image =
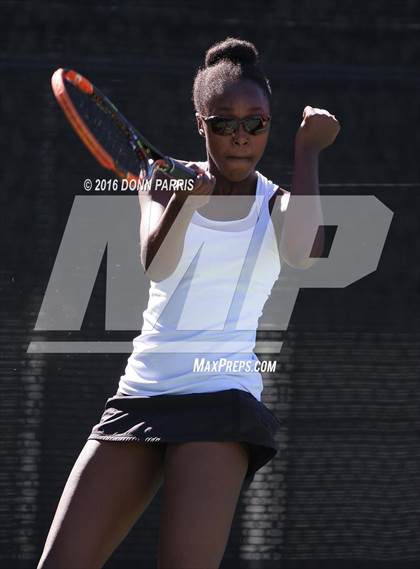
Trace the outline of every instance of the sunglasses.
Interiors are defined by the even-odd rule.
[[[218,135],[227,136],[237,132],[241,124],[248,134],[255,135],[265,132],[268,128],[268,124],[271,117],[266,115],[257,115],[248,117],[243,119],[230,118],[215,115],[207,117],[200,117],[208,124],[209,124],[213,133]]]

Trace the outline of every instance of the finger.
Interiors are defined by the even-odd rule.
[[[191,169],[200,174],[204,174],[206,172],[203,168],[199,167],[196,163],[192,162],[188,162],[185,166]]]
[[[198,172],[198,174],[195,181],[195,189],[199,188],[207,182],[211,181],[212,177],[210,173],[200,169],[196,171]]]
[[[203,185],[205,179],[204,174],[205,173],[199,172],[194,182],[194,189],[196,190]]]
[[[320,114],[329,116],[333,116],[331,114],[328,110],[320,108],[315,108],[313,109],[315,114]]]
[[[304,127],[305,125],[305,121],[312,113],[313,108],[310,106],[308,105],[304,107],[302,115],[302,121],[300,125],[300,127]]]

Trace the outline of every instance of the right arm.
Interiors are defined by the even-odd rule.
[[[152,280],[157,282],[170,276],[175,270],[182,255],[185,236],[194,211],[208,202],[214,187],[215,178],[206,172],[198,176],[193,190],[177,191],[169,192],[165,190],[158,190],[154,187],[156,179],[164,174],[158,173],[153,179],[151,189],[146,193],[139,192],[139,198],[141,211],[140,234],[140,257],[141,263],[148,277]],[[186,164],[199,172],[203,172],[193,164]]]

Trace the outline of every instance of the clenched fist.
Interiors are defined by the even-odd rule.
[[[308,105],[303,109],[303,119],[296,134],[295,141],[295,148],[309,148],[319,152],[333,143],[341,128],[340,124],[334,115],[323,109],[315,108]]]
[[[183,203],[187,200],[187,204],[191,205],[195,209],[201,208],[209,202],[215,186],[216,180],[214,176],[208,172],[203,170],[196,164],[192,162],[188,162],[186,166],[196,171],[198,175],[195,181],[194,187],[192,191],[184,192],[176,192],[176,200]],[[190,195],[193,199],[187,199]]]

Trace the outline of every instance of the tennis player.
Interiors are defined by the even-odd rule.
[[[99,423],[95,425],[70,474],[61,497],[37,569],[90,569],[101,568],[163,486],[157,568],[162,569],[217,569],[224,554],[240,492],[250,484],[256,472],[278,452],[275,437],[284,420],[275,416],[261,401],[263,385],[254,348],[259,316],[284,263],[304,269],[312,262],[307,251],[308,231],[322,224],[317,169],[319,152],[333,142],[340,128],[337,119],[327,111],[306,106],[295,140],[295,161],[291,192],[314,197],[310,207],[298,219],[288,207],[290,195],[255,169],[264,152],[269,136],[271,116],[271,87],[259,64],[258,52],[252,43],[232,37],[210,47],[194,81],[193,95],[198,131],[205,141],[207,161],[187,163],[200,174],[192,191],[166,192],[154,188],[139,194],[141,212],[140,235],[141,262],[151,281],[148,305],[144,312],[141,334],[133,340],[133,350],[114,396],[108,399]],[[312,251],[321,254],[323,243],[321,231]]]

